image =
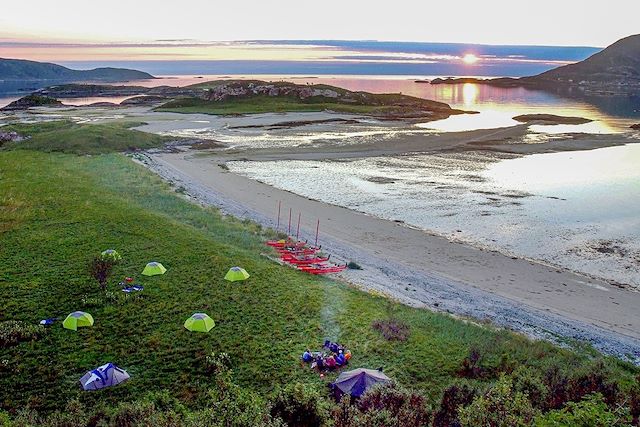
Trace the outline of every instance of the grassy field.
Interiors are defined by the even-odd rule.
[[[222,102],[216,102],[208,101],[197,98],[179,98],[156,108],[157,111],[184,113],[198,113],[222,115],[227,114],[252,114],[272,112],[315,112],[328,110],[346,113],[374,115],[384,115],[392,108],[383,106],[349,104],[333,102],[327,102],[326,98],[319,102],[311,100],[302,100],[295,98],[281,97],[255,96],[246,98],[229,99]]]
[[[43,122],[28,124],[24,123],[11,125],[3,127],[3,131],[14,131],[21,135],[30,136],[25,140],[7,144],[7,148],[34,150],[49,152],[59,152],[81,154],[99,154],[117,151],[129,151],[157,147],[168,140],[164,137],[130,129],[141,124],[136,122],[127,122],[104,124],[80,124],[64,120],[59,121]]]
[[[72,332],[55,323],[38,339],[0,348],[0,409],[13,413],[24,406],[45,413],[61,409],[73,398],[87,405],[134,401],[149,392],[166,390],[188,408],[205,407],[214,380],[204,367],[207,354],[225,352],[230,355],[235,382],[266,397],[281,386],[295,382],[312,387],[325,396],[325,385],[335,374],[323,379],[298,362],[304,348],[318,348],[326,338],[345,343],[353,351],[352,367],[384,367],[385,373],[405,386],[422,391],[435,406],[446,386],[457,381],[482,386],[495,382],[497,374],[477,379],[460,379],[458,373],[464,360],[474,348],[482,355],[482,366],[507,371],[517,366],[530,366],[541,372],[554,365],[568,373],[588,368],[595,353],[587,348],[577,352],[560,349],[545,342],[533,342],[507,331],[499,331],[424,310],[410,308],[325,278],[312,277],[276,264],[263,256],[265,232],[255,224],[221,216],[216,210],[193,205],[154,175],[122,154],[83,156],[27,150],[0,150],[0,321],[17,320],[33,324],[46,317],[63,317],[75,310],[88,311],[95,319],[95,326]],[[133,379],[122,385],[93,394],[80,391],[78,379],[88,370],[110,361],[127,370]],[[124,257],[104,294],[86,272],[92,257],[107,248],[116,248]],[[371,326],[375,320],[393,319],[409,326],[409,337],[405,342],[387,341]],[[186,318],[201,310],[211,315],[217,326],[208,334],[189,333],[181,326]],[[613,380],[629,383],[638,369],[613,359],[604,359]],[[124,296],[115,284],[125,276],[132,276],[146,288],[138,295]],[[238,264],[253,276],[244,283],[229,283],[222,279],[227,269]],[[148,278],[139,275],[146,262],[161,261],[168,270],[165,275]],[[121,142],[116,137],[112,145],[87,145],[89,153],[121,150]],[[48,130],[40,135],[56,136],[60,145],[69,134],[84,136],[82,128],[72,132]],[[50,149],[43,136],[33,148]],[[104,125],[117,134],[119,126]]]

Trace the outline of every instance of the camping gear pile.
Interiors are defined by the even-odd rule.
[[[122,291],[126,293],[137,292],[144,290],[144,287],[141,285],[133,283],[134,279],[130,277],[126,277],[123,281],[119,282],[119,285],[122,286]]]
[[[320,252],[321,247],[314,247],[310,246],[305,242],[295,242],[290,238],[286,240],[268,241],[267,245],[273,247],[280,255],[280,259],[284,262],[297,269],[311,274],[320,275],[334,273],[338,273],[346,269],[347,265],[337,265],[329,262],[330,256],[323,256]]]
[[[350,350],[339,344],[326,340],[323,346],[323,350],[318,352],[313,352],[307,349],[302,355],[301,358],[302,362],[310,364],[312,369],[316,369],[320,371],[340,369],[342,367],[348,364],[352,356]]]

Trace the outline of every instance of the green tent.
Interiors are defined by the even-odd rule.
[[[93,326],[94,320],[92,316],[88,313],[80,311],[76,311],[68,315],[66,319],[64,320],[63,325],[64,328],[76,331],[78,327],[84,327]]]
[[[189,318],[185,321],[184,326],[187,330],[194,332],[209,332],[215,325],[214,320],[204,313],[195,313]]]
[[[165,273],[166,272],[166,268],[160,263],[156,262],[149,262],[145,267],[142,273],[144,275],[149,276],[160,275]]]
[[[110,260],[115,262],[121,260],[122,258],[121,256],[116,250],[112,249],[108,249],[102,252],[101,253],[101,259],[106,260]]]
[[[247,271],[242,268],[238,267],[232,267],[227,273],[224,278],[226,280],[234,282],[235,281],[242,281],[247,279],[251,276],[247,273]]]

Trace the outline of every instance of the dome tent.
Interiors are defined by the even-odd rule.
[[[354,397],[359,397],[367,391],[371,387],[376,384],[388,382],[392,380],[379,370],[360,368],[341,373],[331,385],[335,393],[337,398],[339,398],[344,394],[348,394]]]
[[[237,267],[232,267],[227,273],[224,278],[226,280],[234,282],[235,281],[242,281],[247,279],[251,276],[247,273],[247,271],[242,268],[235,266]]]
[[[97,390],[103,388],[117,385],[129,379],[130,377],[128,373],[124,370],[111,363],[106,364],[101,366],[86,373],[80,380],[80,381],[84,390]]]
[[[195,313],[189,318],[185,321],[184,326],[187,330],[194,332],[209,332],[215,325],[215,321],[205,313]]]
[[[91,314],[85,312],[79,311],[75,311],[67,316],[63,322],[63,326],[64,328],[76,331],[78,327],[84,327],[93,326],[94,320]]]
[[[143,270],[142,275],[148,276],[161,275],[165,273],[166,269],[162,264],[158,262],[152,261],[147,264]]]

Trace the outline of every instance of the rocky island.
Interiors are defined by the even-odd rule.
[[[50,105],[56,105],[57,98],[77,98],[107,96],[133,96],[120,105],[154,105],[156,111],[187,113],[226,114],[248,114],[274,112],[306,112],[329,111],[367,115],[381,119],[391,120],[398,119],[437,120],[468,112],[451,108],[448,104],[400,94],[376,94],[365,92],[356,92],[328,85],[303,85],[285,82],[268,82],[257,80],[217,80],[184,87],[161,86],[150,88],[139,86],[126,86],[83,84],[69,84],[52,86],[38,91],[7,106],[5,110],[18,110],[42,105],[40,101],[47,99]]]

